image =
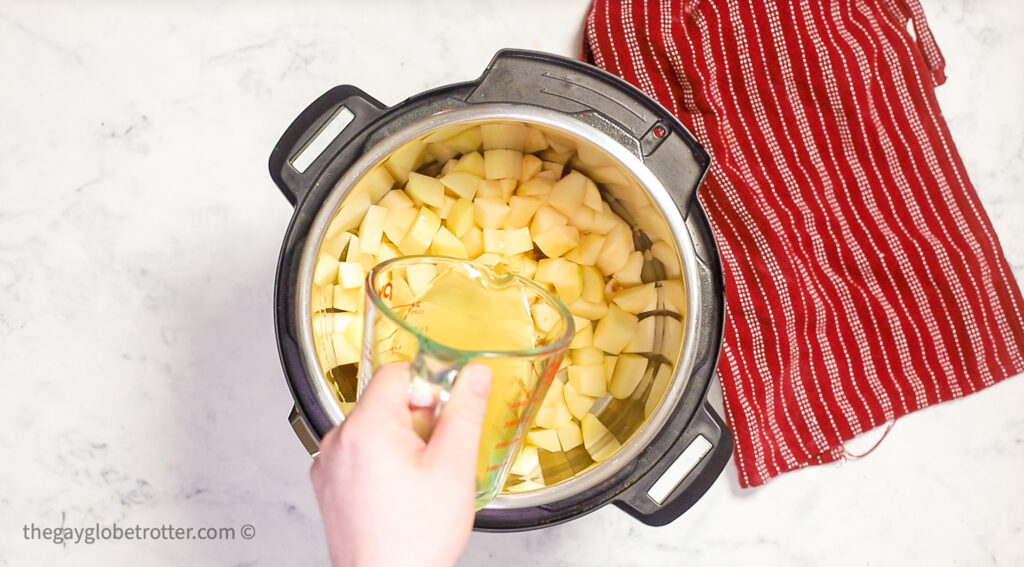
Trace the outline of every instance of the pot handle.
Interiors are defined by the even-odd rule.
[[[690,508],[710,487],[719,476],[730,457],[733,446],[733,439],[721,418],[713,408],[705,401],[689,425],[645,476],[640,479],[625,491],[614,501],[615,505],[645,524],[653,526],[661,526],[670,523]]]
[[[299,202],[331,161],[331,157],[367,125],[378,117],[386,107],[358,88],[350,85],[333,87],[303,110],[282,135],[272,151],[269,162],[270,175],[289,202],[294,206]]]

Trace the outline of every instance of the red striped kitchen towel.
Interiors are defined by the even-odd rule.
[[[756,486],[785,471],[841,459],[844,441],[880,424],[941,401],[964,396],[1024,370],[1024,302],[950,136],[933,93],[944,80],[943,61],[916,0],[595,0],[586,20],[583,58],[630,81],[674,112],[710,152],[713,164],[698,195],[713,224],[724,266],[728,318],[719,366],[727,417],[736,438],[735,458],[742,486]]]

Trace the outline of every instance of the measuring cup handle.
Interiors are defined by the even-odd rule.
[[[456,360],[449,360],[431,353],[421,347],[410,365],[410,382],[409,386],[410,406],[424,408],[433,408],[433,417],[429,423],[418,424],[422,429],[425,439],[429,436],[445,402],[449,399],[452,385],[457,377],[462,365],[462,361]]]

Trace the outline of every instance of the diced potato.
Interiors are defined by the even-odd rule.
[[[479,126],[474,126],[459,133],[445,140],[446,144],[458,153],[465,154],[476,151],[480,148],[482,140],[481,135],[481,131]]]
[[[554,452],[562,450],[560,444],[557,431],[553,429],[534,429],[527,433],[527,441],[537,447],[545,450]]]
[[[548,147],[548,143],[542,131],[535,128],[529,128],[529,130],[523,148],[524,153],[531,154],[542,151]]]
[[[563,389],[563,395],[565,399],[566,406],[573,417],[580,419],[589,412],[597,398],[578,393],[576,389],[571,383],[566,383]]]
[[[444,175],[440,179],[441,183],[459,197],[466,199],[472,200],[477,192],[479,184],[482,178],[468,172],[462,171],[453,171]]]
[[[453,234],[460,238],[464,237],[475,224],[474,217],[474,206],[471,200],[460,198],[453,205],[446,220],[446,225]]]
[[[652,386],[645,402],[645,418],[650,416],[658,406],[671,380],[673,372],[672,366],[668,364],[661,364],[653,380]]]
[[[622,222],[620,218],[610,211],[601,211],[603,212],[595,213],[593,221],[592,230],[603,235],[606,235],[618,226],[622,226]]]
[[[343,334],[351,346],[357,350],[361,350],[362,346],[362,342],[364,325],[364,321],[362,316],[356,316],[345,328]]]
[[[569,217],[569,224],[578,228],[582,232],[588,232],[592,230],[594,222],[595,212],[588,207],[584,206],[579,208],[574,214]]]
[[[614,369],[617,361],[617,356],[613,355],[608,355],[606,354],[604,358],[605,371],[606,383],[610,385],[612,377],[614,373]]]
[[[408,180],[405,186],[406,193],[415,201],[436,207],[442,206],[444,202],[444,185],[438,179],[414,172],[410,172],[408,176]]]
[[[583,300],[595,303],[604,301],[604,288],[605,282],[602,274],[593,266],[581,266],[581,270],[583,279],[583,288],[581,296]]]
[[[331,335],[331,344],[333,348],[335,361],[336,365],[351,364],[360,361],[360,349],[352,345],[346,338],[344,334],[340,333],[335,333]]]
[[[542,161],[534,155],[528,154],[523,155],[523,163],[521,172],[522,180],[527,180],[533,177],[542,170]]]
[[[628,259],[624,266],[614,273],[613,277],[623,285],[627,287],[640,285],[642,282],[641,274],[644,262],[643,253],[639,251],[634,251],[629,254]]]
[[[312,313],[312,326],[314,331],[322,335],[327,335],[337,332],[343,333],[347,327],[358,315],[353,312],[321,312]]]
[[[569,346],[570,349],[576,349],[593,346],[594,332],[593,327],[588,320],[587,324],[581,327],[577,325],[577,331]]]
[[[613,303],[623,310],[629,313],[638,314],[643,312],[656,310],[658,307],[658,296],[656,287],[654,283],[650,283],[623,289],[614,296]]]
[[[653,243],[651,249],[651,254],[663,264],[667,278],[681,278],[681,267],[679,258],[672,246],[666,242],[660,240]]]
[[[367,210],[371,204],[369,196],[364,192],[350,193],[344,200],[342,205],[329,224],[325,234],[325,240],[332,238],[343,232],[349,231],[358,227]]]
[[[378,250],[376,258],[377,263],[383,262],[401,255],[400,251],[390,242],[382,242]]]
[[[425,149],[425,156],[424,161],[433,161],[442,164],[455,157],[458,153],[446,143],[440,142],[435,142],[433,143],[427,143]]]
[[[475,129],[479,134],[479,127],[475,126],[468,126],[462,122],[440,127],[424,137],[424,142],[429,144],[439,142],[445,142],[454,137],[471,129]]]
[[[520,179],[522,171],[522,153],[518,151],[509,149],[493,149],[484,151],[485,179]]]
[[[515,255],[533,250],[533,243],[528,228],[524,227],[518,229],[503,231],[503,241],[504,253],[507,255]]]
[[[510,473],[523,476],[527,476],[533,469],[539,465],[537,450],[537,446],[524,445],[510,467]]]
[[[603,274],[613,274],[626,265],[633,250],[632,232],[624,225],[620,225],[607,234],[605,243],[595,264]]]
[[[551,331],[561,318],[559,312],[553,307],[547,303],[536,303],[530,307],[535,327],[542,332],[547,332]]]
[[[541,201],[531,198],[516,196],[511,196],[508,201],[510,209],[504,223],[504,228],[511,229],[528,228],[534,215],[543,204]]]
[[[594,266],[599,258],[605,243],[606,237],[600,234],[594,233],[582,234],[580,242],[577,247],[565,254],[565,258],[581,265]]]
[[[585,187],[583,203],[585,205],[595,212],[603,211],[602,206],[603,201],[598,188],[591,178],[585,178],[584,183]]]
[[[587,451],[596,462],[601,462],[606,460],[619,450],[621,446],[619,442],[598,419],[594,414],[585,414],[581,420],[581,427],[584,444]]]
[[[600,319],[606,315],[608,310],[608,305],[602,301],[596,302],[590,302],[581,298],[571,303],[567,306],[572,314],[578,316],[591,320],[596,320]]]
[[[356,312],[362,310],[363,304],[363,288],[344,289],[342,286],[333,286],[333,307],[340,310]]]
[[[445,194],[443,197],[443,204],[439,207],[431,207],[442,220],[446,220],[455,204],[458,200],[458,198]]]
[[[542,177],[538,174],[531,178],[520,183],[517,188],[517,194],[526,197],[532,197],[544,199],[546,200],[553,188],[554,182],[550,179]]]
[[[567,217],[573,216],[584,203],[585,192],[586,188],[586,177],[574,170],[560,180],[555,183],[548,201],[549,205]]]
[[[676,280],[663,280],[657,285],[658,308],[667,310],[682,314],[686,314],[686,298],[685,289],[682,281]]]
[[[503,189],[498,179],[484,179],[479,183],[476,196],[475,198],[488,198],[502,200],[504,203],[503,194]]]
[[[404,191],[400,189],[396,189],[390,191],[382,197],[378,204],[378,205],[386,208],[392,211],[413,207],[414,203]]]
[[[484,160],[482,155],[477,150],[464,155],[459,159],[454,167],[454,171],[468,172],[480,178],[484,178]]]
[[[643,377],[648,365],[648,359],[642,356],[634,354],[621,354],[618,357],[609,388],[609,392],[616,398],[623,399],[629,397]]]
[[[441,226],[431,242],[430,253],[434,255],[446,256],[463,259],[470,259],[465,245],[462,241],[446,228]]]
[[[441,222],[440,218],[432,211],[425,207],[421,207],[416,219],[405,236],[398,245],[400,251],[405,255],[411,255],[422,254],[427,251],[433,238],[440,228]]]
[[[671,360],[676,356],[682,344],[683,330],[682,322],[672,317],[664,317],[663,333],[659,347],[660,352]]]
[[[572,385],[575,390],[581,394],[593,397],[600,397],[606,395],[606,380],[604,374],[603,360],[602,363],[594,365],[574,365],[568,368],[568,385]]]
[[[436,266],[432,264],[418,263],[406,265],[407,280],[410,290],[414,298],[419,296],[423,293],[438,274]]]
[[[608,313],[597,324],[594,332],[593,345],[611,354],[617,354],[622,351],[629,342],[636,330],[638,320],[636,316],[622,310],[614,304],[609,307]]]
[[[407,208],[390,211],[385,220],[383,230],[388,239],[393,243],[400,243],[416,220],[419,213],[417,208]]]
[[[529,127],[520,123],[507,123],[502,123],[484,124],[480,126],[482,137],[482,143],[484,150],[505,149],[510,149],[521,153],[525,147],[525,143],[529,135]]]
[[[483,231],[483,235],[484,249],[485,253],[500,254],[504,254],[504,241],[503,236],[505,231],[496,229],[484,228]]]
[[[358,288],[362,285],[365,277],[365,273],[361,265],[356,262],[342,262],[338,264],[338,276],[337,280],[339,285],[346,289]]]
[[[563,451],[568,451],[583,444],[583,440],[581,431],[579,425],[573,421],[561,427],[556,430],[561,447]]]
[[[409,173],[416,170],[421,163],[422,157],[425,149],[425,145],[422,141],[417,139],[409,142],[403,145],[392,153],[385,162],[384,166],[391,175],[393,179],[399,183],[404,185],[408,179]]]
[[[352,190],[353,193],[364,192],[368,197],[371,203],[376,203],[387,193],[391,190],[394,184],[394,179],[384,167],[377,166],[373,168],[357,181]]]
[[[574,365],[603,365],[604,361],[604,352],[594,347],[587,347],[585,348],[577,349],[570,351],[571,360]]]
[[[533,219],[530,226],[531,235],[536,239],[537,236],[559,226],[563,226],[567,224],[568,218],[549,206],[546,205],[539,208],[534,215]]]
[[[514,179],[501,179],[497,181],[501,189],[501,197],[504,202],[508,203],[518,186],[518,180]]]
[[[414,295],[406,279],[402,278],[396,278],[391,281],[392,286],[390,302],[391,306],[406,306],[410,304],[414,301]]]
[[[657,317],[652,316],[641,320],[638,322],[636,334],[632,338],[623,350],[624,353],[649,353],[654,352],[654,342],[656,329]]]
[[[377,205],[371,205],[368,209],[363,219],[359,229],[359,248],[362,253],[366,254],[377,255],[383,233],[384,225],[386,219],[388,215],[388,209]]]
[[[483,253],[483,239],[482,232],[478,227],[474,226],[467,231],[465,235],[460,238],[465,245],[469,258],[476,258]]]
[[[314,268],[313,279],[314,284],[321,285],[333,284],[337,279],[339,262],[337,258],[320,252]]]
[[[580,240],[580,235],[578,229],[572,226],[557,226],[534,236],[533,241],[543,253],[549,257],[557,257],[561,256],[570,250],[576,247]]]
[[[342,253],[345,249],[352,235],[352,234],[344,231],[333,236],[329,239],[325,237],[322,241],[320,247],[320,253],[327,255],[336,259],[340,259]]]
[[[555,429],[564,425],[572,420],[572,416],[565,404],[563,396],[563,384],[559,379],[553,380],[549,389],[535,419],[535,425],[542,428]]]
[[[500,199],[492,198],[478,198],[474,200],[474,218],[476,225],[483,229],[497,229],[502,226],[510,211],[510,206]]]
[[[583,283],[580,267],[574,263],[558,258],[548,258],[540,261],[534,277],[535,280],[553,284],[560,299],[565,303],[571,303],[580,297]]]

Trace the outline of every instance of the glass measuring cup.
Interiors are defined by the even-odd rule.
[[[411,256],[391,259],[372,268],[367,276],[364,336],[358,388],[360,394],[379,366],[396,362],[411,363],[410,404],[434,410],[416,413],[426,419],[416,425],[422,436],[428,437],[461,367],[472,360],[487,365],[494,374],[479,446],[476,476],[476,508],[481,508],[499,493],[526,431],[547,391],[575,332],[572,318],[566,307],[542,286],[527,279],[464,260],[429,256]]]

